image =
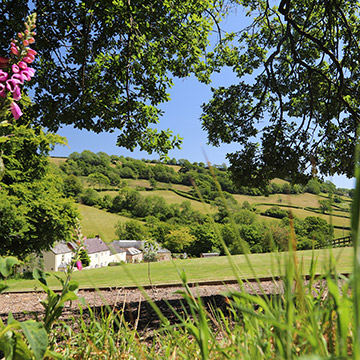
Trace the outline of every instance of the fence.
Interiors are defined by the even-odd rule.
[[[343,247],[352,246],[353,244],[351,235],[346,237],[344,237],[331,240],[331,243],[328,245],[324,245],[316,244],[314,248],[317,249],[325,248],[329,247],[329,245],[334,248],[339,247]]]

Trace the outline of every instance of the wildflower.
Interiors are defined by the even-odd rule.
[[[12,94],[14,100],[17,101],[21,99],[21,94],[20,87],[18,86],[16,86]]]
[[[15,74],[11,77],[14,79],[17,79],[18,80],[20,84],[24,84],[24,80],[26,80],[25,76],[23,74],[19,73]]]
[[[80,260],[79,259],[76,263],[76,266],[79,271],[81,271],[83,267],[82,268],[82,264]]]
[[[26,81],[30,81],[32,76],[34,76],[35,70],[31,68],[30,69],[29,67],[21,71],[21,75],[23,75]]]
[[[20,69],[18,65],[17,64],[13,64],[11,68],[13,73],[19,73],[20,71]]]
[[[0,69],[0,82],[3,82],[7,80],[8,78],[8,73],[3,71],[3,70]]]
[[[19,83],[20,83],[18,79],[11,78],[6,81],[6,86],[7,90],[13,93],[13,92],[16,91],[16,87],[17,88]]]
[[[13,116],[14,116],[15,120],[19,119],[22,115],[23,114],[20,108],[17,104],[16,102],[12,102],[10,106],[11,111]]]
[[[26,62],[22,61],[21,60],[18,64],[18,67],[23,70],[27,68],[27,66]]]
[[[6,89],[5,84],[1,83],[0,84],[0,97],[1,97],[5,98],[6,96]]]

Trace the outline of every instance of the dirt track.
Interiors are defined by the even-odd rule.
[[[112,307],[130,309],[140,305],[146,302],[144,295],[138,289],[116,288],[98,291],[86,290],[80,290],[77,296],[85,298],[87,304],[91,307],[98,307],[104,305],[108,305]],[[12,293],[0,294],[0,317],[6,321],[7,315],[10,312],[14,313],[16,318],[23,318],[28,317],[28,312],[35,312],[40,315],[44,311],[40,301],[46,297],[46,294],[42,292],[27,292],[25,293]],[[215,285],[207,285],[195,286],[191,288],[194,296],[199,296],[205,299],[215,298],[220,299],[224,297],[218,295],[228,290],[239,290],[239,284],[230,284],[224,285],[219,284]],[[182,286],[173,287],[157,287],[145,289],[148,295],[153,301],[162,302],[162,300],[180,300],[182,295],[176,294],[176,291],[182,290]],[[266,293],[270,293],[279,292],[279,286],[270,281],[261,283]],[[77,300],[71,303],[67,303],[63,314],[77,312],[79,304]],[[258,285],[255,283],[251,284],[245,284],[247,290],[251,293],[260,291]]]

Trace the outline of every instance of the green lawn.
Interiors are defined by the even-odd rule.
[[[221,280],[234,279],[235,275],[230,265],[228,257],[223,257],[203,258],[171,261],[154,263],[151,264],[151,278],[153,284],[168,284],[180,282],[177,270],[185,270],[189,282],[195,282],[210,280]],[[80,287],[84,288],[95,287],[112,287],[133,286],[138,284],[145,285],[149,285],[148,274],[148,264],[126,264],[118,267],[109,267],[98,269],[92,269],[74,273],[73,279],[79,281]],[[249,256],[254,272],[249,267],[244,255],[233,256],[234,261],[238,267],[238,273],[241,278],[265,277],[278,275],[283,272],[278,263],[284,264],[287,257],[287,253],[270,253],[265,254],[254,254]],[[352,271],[353,248],[339,248],[333,250],[338,272],[347,273]],[[315,256],[318,260],[317,267],[317,272],[321,273],[328,268],[330,261],[330,250],[315,250]],[[300,264],[302,261],[304,265],[304,274],[309,270],[310,263],[312,256],[312,251],[299,251],[297,254]],[[40,288],[33,280],[12,283],[11,290],[32,290],[36,286]],[[49,285],[54,289],[59,287],[57,281],[52,277],[48,277]],[[137,284],[132,280],[136,278]]]

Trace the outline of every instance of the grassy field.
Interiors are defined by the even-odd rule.
[[[52,163],[58,166],[60,166],[62,164],[66,162],[67,158],[65,157],[50,157],[50,163]]]
[[[349,227],[350,225],[350,217],[341,217],[325,214],[318,213],[310,211],[303,209],[289,208],[292,212],[294,216],[298,217],[299,219],[303,219],[309,216],[316,216],[320,218],[325,219],[328,223],[332,223],[333,225],[340,226]],[[263,212],[271,207],[270,205],[259,205],[258,204],[257,209]],[[281,207],[281,209],[286,209],[286,207]],[[347,216],[344,212],[343,216]]]
[[[178,271],[184,269],[187,275],[188,281],[194,283],[202,281],[235,279],[234,273],[227,257],[223,257],[202,258],[151,263],[151,279],[153,284],[167,284],[180,283]],[[142,264],[127,264],[120,266],[86,270],[74,273],[73,279],[79,281],[81,288],[102,287],[116,287],[140,285],[149,285],[148,272],[148,264]],[[249,267],[244,255],[238,255],[232,257],[238,268],[238,275],[242,278],[265,277],[283,274],[283,267],[288,257],[288,253],[268,253],[264,254],[253,254],[249,256],[253,269]],[[338,272],[347,273],[352,272],[353,254],[353,248],[339,248],[331,250],[336,261],[336,268]],[[318,261],[317,266],[317,273],[321,273],[329,267],[331,254],[329,250],[317,250],[313,252]],[[27,280],[18,282],[11,283],[11,290],[15,291],[26,290],[33,290],[35,286],[39,287],[34,280]],[[296,252],[300,263],[304,262],[303,273],[306,274],[310,266],[312,255],[312,250]],[[49,277],[48,281],[50,286],[55,289],[60,287],[54,277]],[[136,279],[136,284],[133,279]]]
[[[116,239],[114,225],[120,221],[125,222],[130,219],[116,214],[109,213],[103,210],[97,209],[97,208],[79,204],[81,215],[81,220],[82,232],[87,236],[91,236],[100,235],[101,239],[107,242],[109,242]]]
[[[288,205],[302,207],[310,207],[319,208],[319,200],[324,200],[325,198],[314,194],[306,193],[302,194],[295,195],[279,194],[274,194],[267,196],[255,196],[241,195],[237,194],[233,195],[236,200],[241,204],[245,201],[247,201],[251,204],[271,204],[280,206],[284,205]]]

